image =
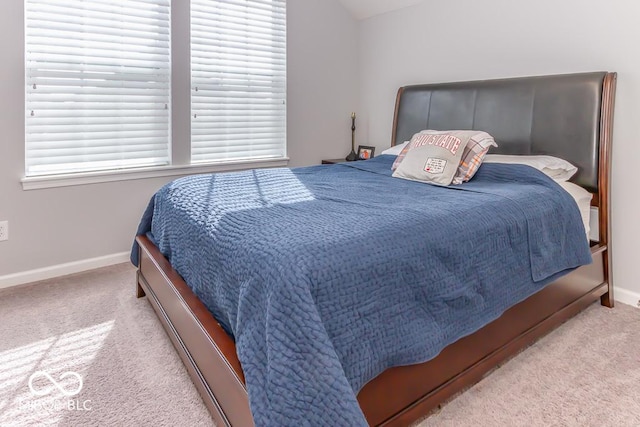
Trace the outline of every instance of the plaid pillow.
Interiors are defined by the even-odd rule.
[[[474,176],[491,146],[497,146],[493,138],[487,132],[479,132],[478,134],[473,136],[468,142],[462,155],[460,164],[452,182],[454,184],[460,184],[468,181]]]

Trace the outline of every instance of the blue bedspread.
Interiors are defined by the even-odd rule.
[[[252,412],[257,426],[346,426],[367,425],[355,397],[364,384],[389,367],[423,362],[436,356],[443,347],[474,331],[569,270],[592,260],[577,206],[565,191],[545,175],[525,165],[484,164],[471,182],[450,189],[390,177],[393,156],[382,156],[368,161],[292,169],[275,169],[195,176],[179,179],[163,187],[153,198],[137,232],[147,234],[234,339],[246,379]],[[131,259],[137,264],[135,249]]]

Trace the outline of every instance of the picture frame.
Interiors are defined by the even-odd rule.
[[[374,157],[375,147],[371,146],[367,146],[359,145],[358,148],[357,155],[357,159],[360,160],[366,160],[370,159]]]

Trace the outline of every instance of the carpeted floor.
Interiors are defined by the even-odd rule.
[[[48,425],[53,426],[204,426],[212,424],[212,420],[148,302],[135,297],[135,270],[128,263],[44,282],[0,293],[0,426]],[[52,383],[41,375],[34,378],[32,385],[36,393],[52,392],[44,396],[33,396],[27,382],[31,375],[39,370],[46,371],[57,381],[65,371],[75,371],[83,378],[83,388],[78,395],[68,398],[53,388]],[[79,386],[77,379],[67,375],[60,383],[63,389],[72,392]],[[79,402],[80,411],[63,406],[70,400]]]
[[[205,426],[213,424],[176,353],[146,299],[135,299],[134,270],[127,264],[106,268],[0,292],[0,426],[44,425],[59,426]],[[478,384],[441,408],[418,426],[640,426],[640,310],[619,303],[613,311],[594,305],[488,376]]]

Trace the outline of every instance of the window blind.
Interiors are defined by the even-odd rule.
[[[170,118],[170,0],[25,0],[26,82],[26,175],[31,176],[169,164]]]
[[[191,77],[192,81],[191,108],[192,117],[191,154],[192,162],[204,162],[284,157],[286,153],[286,25],[285,0],[191,0]]]

